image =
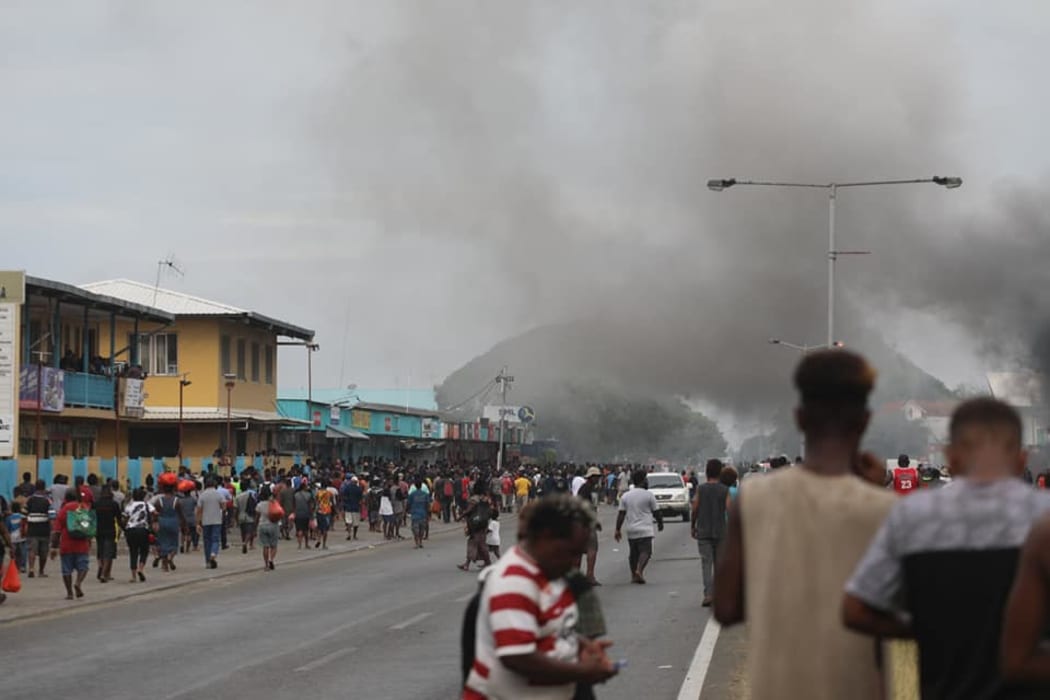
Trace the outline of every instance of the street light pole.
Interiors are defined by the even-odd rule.
[[[828,193],[828,294],[827,347],[834,347],[834,323],[835,301],[834,297],[835,263],[839,255],[867,255],[870,251],[844,251],[836,249],[835,222],[837,192],[838,188],[932,183],[952,190],[962,185],[962,179],[957,177],[933,176],[928,178],[922,178],[834,183],[814,183],[767,181],[741,180],[734,178],[708,180],[707,185],[708,189],[716,193],[737,185],[791,188],[827,189]]]
[[[514,377],[506,374],[506,367],[503,367],[495,380],[501,385],[501,397],[499,429],[499,445],[497,457],[496,473],[501,475],[503,468],[504,434],[505,419],[506,397],[509,384],[514,381]]]
[[[226,454],[231,460],[230,464],[232,472],[232,457],[229,452],[232,448],[232,391],[236,384],[235,380],[237,375],[232,373],[228,373],[223,375],[226,380],[225,385],[227,392],[227,408],[226,431],[226,441],[225,450]]]
[[[181,467],[183,462],[184,428],[183,416],[184,400],[184,391],[185,387],[189,386],[192,382],[187,379],[188,372],[180,377],[179,388],[179,402],[178,435],[178,455],[179,467]],[[229,412],[229,404],[228,406],[228,414]]]
[[[837,255],[835,244],[835,209],[837,190],[836,185],[831,185],[828,189],[829,194],[828,201],[828,294],[827,344],[830,348],[834,340],[835,281],[835,264]]]

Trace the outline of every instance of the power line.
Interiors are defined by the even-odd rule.
[[[461,408],[481,395],[481,394],[494,388],[497,382],[496,377],[488,382],[480,389],[472,395],[463,401],[445,409],[444,410],[449,412],[457,410]]]

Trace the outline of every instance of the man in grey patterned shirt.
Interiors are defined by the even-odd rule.
[[[853,630],[879,637],[915,638],[919,647],[921,687],[923,698],[1045,698],[1047,692],[1030,686],[1006,683],[999,671],[999,640],[1004,607],[1015,576],[1021,545],[1034,522],[1050,509],[1047,493],[1032,489],[1020,479],[1027,458],[1021,443],[1021,421],[1014,408],[990,398],[977,398],[959,405],[952,417],[947,455],[953,476],[958,477],[950,489],[924,490],[901,500],[894,506],[846,587],[843,614],[845,624]]]

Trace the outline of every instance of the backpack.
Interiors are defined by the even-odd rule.
[[[465,685],[475,659],[476,651],[476,623],[480,607],[480,603],[485,581],[491,571],[487,569],[480,574],[477,590],[470,599],[465,610],[461,631],[461,668],[463,681]]]
[[[476,505],[469,518],[469,524],[471,532],[477,532],[487,530],[489,522],[491,518],[491,508],[488,500],[482,499]]]
[[[94,537],[96,533],[96,513],[92,510],[83,508],[79,508],[74,510],[68,510],[66,518],[66,528],[70,537],[74,539],[89,539]]]
[[[451,481],[446,479],[443,485],[443,491],[446,498],[452,498],[454,494],[454,489],[453,485]]]
[[[243,515],[250,516],[254,516],[258,503],[257,497],[254,492],[249,492],[246,507],[246,511]]]

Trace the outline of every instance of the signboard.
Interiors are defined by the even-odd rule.
[[[526,407],[516,406],[490,406],[483,407],[483,417],[498,426],[502,414],[503,419],[506,424],[517,424],[521,422],[520,413]]]
[[[439,420],[431,418],[421,418],[421,437],[424,439],[435,439],[441,437],[441,423]]]
[[[352,427],[363,430],[369,430],[371,427],[371,413],[365,410],[355,409],[351,411]]]
[[[60,412],[64,410],[64,372],[57,368],[34,365],[21,366],[19,394],[19,407],[23,409],[40,410],[47,412]],[[38,387],[38,380],[43,388],[42,392]]]
[[[341,408],[337,405],[330,406],[330,411],[329,422],[336,425],[340,424],[341,420]]]
[[[144,413],[144,401],[145,397],[144,390],[145,380],[132,378],[121,378],[118,385],[119,411],[122,416],[136,418],[141,418]]]
[[[528,406],[519,407],[517,414],[518,418],[522,423],[529,424],[535,420],[536,415],[534,409]]]
[[[20,373],[20,360],[18,348],[19,309],[25,295],[24,272],[0,272],[0,457],[15,457],[17,453],[17,429]]]
[[[312,425],[315,427],[319,427],[322,425],[321,416],[322,415],[320,411],[312,411]]]

